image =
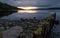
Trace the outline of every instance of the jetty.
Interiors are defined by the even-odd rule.
[[[18,38],[50,38],[51,30],[56,23],[56,25],[60,23],[59,22],[56,18],[56,13],[55,13],[53,14],[52,14],[49,16],[45,18],[40,20],[35,17],[32,19],[25,19],[21,18],[20,20],[8,20],[0,19],[0,27],[4,27],[4,30],[9,30],[14,27],[17,26],[22,27],[23,31],[18,34],[19,35],[15,37]],[[0,35],[2,35],[1,33]],[[6,36],[6,38],[7,38],[7,37]]]

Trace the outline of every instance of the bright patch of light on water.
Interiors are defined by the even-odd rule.
[[[36,13],[38,11],[34,10],[18,10],[18,13]]]

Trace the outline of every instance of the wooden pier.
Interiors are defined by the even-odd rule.
[[[53,14],[43,19],[39,20],[34,17],[33,19],[25,19],[15,20],[11,21],[13,20],[2,20],[4,21],[1,20],[0,19],[1,23],[0,21],[0,25],[4,27],[5,31],[6,30],[10,28],[14,26],[19,26],[23,27],[24,31],[18,36],[16,37],[19,38],[21,37],[22,38],[22,37],[27,38],[50,38],[51,30],[52,29],[54,25],[59,23],[57,19],[56,21],[56,13]],[[21,34],[24,33],[25,33],[25,36]],[[8,26],[9,28],[7,28]]]

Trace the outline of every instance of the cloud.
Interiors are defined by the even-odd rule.
[[[2,2],[8,3],[8,4],[16,6],[52,6],[50,7],[55,6],[60,6],[60,1],[59,3],[60,0],[0,0]]]

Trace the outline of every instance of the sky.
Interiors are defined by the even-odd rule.
[[[17,6],[38,6],[41,7],[39,6],[43,7],[41,6],[45,7],[43,6],[48,7],[54,7],[58,6],[56,7],[60,6],[60,0],[0,0],[1,2],[5,3],[15,6],[19,7]]]

